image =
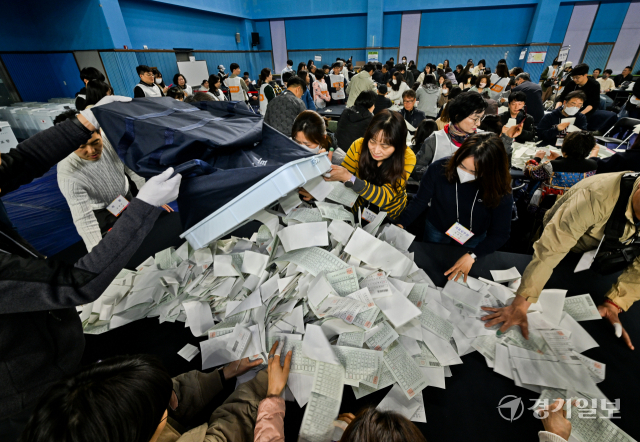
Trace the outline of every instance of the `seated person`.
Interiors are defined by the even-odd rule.
[[[187,81],[185,76],[179,73],[175,74],[173,78],[173,82],[172,86],[176,86],[181,90],[182,90],[185,97],[193,94],[193,91],[191,86],[187,84]]]
[[[103,132],[99,130],[94,132],[89,140],[57,164],[57,179],[59,187],[69,206],[75,226],[89,253],[101,241],[103,236],[113,227],[118,218],[106,209],[109,205],[121,195],[129,202],[137,195],[137,191],[145,184],[145,180],[124,165]],[[58,124],[75,116],[76,110],[69,110],[57,116],[53,123]],[[169,206],[164,205],[165,210],[173,211]]]
[[[414,152],[419,150],[422,145],[427,138],[433,133],[438,130],[438,125],[434,120],[426,119],[421,122],[416,131],[412,139],[412,144],[411,148]]]
[[[394,105],[402,106],[402,94],[406,91],[411,89],[404,80],[404,76],[398,72],[394,72],[391,82],[386,86],[390,89],[388,97]]]
[[[573,91],[565,96],[561,107],[557,108],[553,111],[544,115],[537,127],[537,136],[548,145],[553,146],[561,146],[563,137],[564,138],[571,123],[567,122],[562,123],[562,119],[575,118],[574,126],[582,130],[587,130],[587,120],[585,115],[579,112],[586,98],[584,92],[580,91]]]
[[[566,84],[561,93],[556,103],[556,109],[560,108],[565,100],[568,94],[574,91],[583,91],[585,95],[584,103],[579,111],[587,117],[588,130],[604,133],[616,123],[617,119],[617,115],[612,112],[604,110],[598,110],[600,106],[600,86],[598,82],[592,78],[588,76],[589,66],[584,63],[580,63],[570,73],[570,79]]]
[[[601,104],[600,109],[606,110],[615,103],[614,102],[613,99],[606,94],[616,87],[614,82],[612,78],[609,77],[613,74],[611,69],[605,69],[603,73],[602,77],[596,76],[596,72],[598,69],[593,71],[593,76],[600,85],[600,98]]]
[[[228,440],[249,442],[253,440],[257,411],[260,401],[269,396],[279,396],[285,384],[274,385],[268,378],[266,370],[260,371],[254,379],[240,385],[210,417],[207,422],[183,433],[181,423],[192,419],[222,391],[226,383],[236,383],[235,377],[262,363],[262,359],[251,362],[246,358],[209,373],[194,370],[171,378],[159,360],[149,355],[117,356],[83,367],[74,375],[57,382],[41,397],[21,438],[23,442],[62,442],[92,440],[96,434],[98,439],[122,442],[146,442],[188,440],[193,441],[224,442]],[[285,357],[290,365],[291,352]]]
[[[154,74],[149,66],[144,65],[140,65],[136,67],[137,74],[139,75],[140,81],[134,88],[134,98],[151,97],[160,97],[164,96],[164,93],[160,87],[155,82]]]
[[[297,116],[307,108],[301,98],[304,93],[306,86],[301,78],[296,76],[292,76],[287,79],[287,89],[280,95],[271,100],[268,104],[264,118],[264,122],[289,137],[294,122]]]
[[[622,152],[618,152],[610,157],[606,158],[601,158],[595,157],[593,158],[598,164],[597,174],[625,171],[631,170],[636,172],[640,171],[640,136],[638,136],[632,146],[628,149]]]
[[[466,91],[447,104],[450,121],[443,129],[434,133],[425,141],[420,149],[416,154],[417,160],[416,167],[413,176],[418,182],[427,168],[431,163],[443,158],[451,156],[462,144],[467,138],[476,133],[484,114],[487,103],[479,93]],[[506,154],[510,157],[512,141],[504,138],[511,138],[506,132],[501,135],[504,142],[500,144],[507,149]],[[517,136],[518,127],[514,126],[509,134]]]
[[[526,113],[525,107],[526,99],[527,98],[524,92],[518,91],[513,91],[508,98],[508,111],[500,115],[501,120],[503,125],[506,125],[511,118],[516,119],[517,124],[523,123],[522,133],[515,139],[516,142],[521,143],[534,140],[535,134],[534,118]]]
[[[482,307],[489,313],[481,318],[487,328],[501,323],[500,331],[504,333],[513,326],[519,326],[525,339],[529,338],[527,312],[531,304],[537,302],[554,269],[570,251],[579,254],[595,250],[602,244],[599,256],[591,264],[591,271],[611,273],[623,271],[605,296],[604,302],[598,306],[599,314],[613,325],[616,337],[621,337],[630,349],[635,349],[628,334],[622,327],[619,314],[629,309],[640,297],[640,258],[635,256],[636,248],[628,245],[636,238],[637,222],[640,217],[640,179],[632,175],[625,178],[627,171],[596,175],[582,180],[573,186],[546,213],[543,220],[544,229],[540,239],[533,244],[534,254],[522,277],[522,281],[510,306],[502,308]],[[605,230],[609,225],[617,234],[605,236]],[[607,255],[617,259],[617,264],[608,260]],[[631,259],[626,258],[631,251]]]
[[[244,81],[246,85],[248,90],[247,93],[250,99],[250,104],[255,105],[257,104],[259,97],[258,98],[259,93],[252,81],[248,78],[244,78],[243,81]]]
[[[363,137],[373,117],[373,111],[375,107],[376,93],[370,90],[368,91],[362,91],[355,100],[354,106],[345,108],[337,124],[336,135],[338,145],[346,149],[352,145],[354,141]]]
[[[360,195],[352,209],[353,214],[358,214],[358,208],[362,211],[368,210],[375,213],[382,211],[387,212],[389,217],[396,218],[404,209],[407,203],[406,182],[415,165],[415,154],[406,146],[407,132],[406,125],[400,114],[387,109],[374,116],[362,139],[357,140],[351,145],[341,166],[332,165],[330,176],[324,179],[328,181],[340,181]],[[306,197],[311,197],[305,190],[299,192]]]
[[[184,102],[187,103],[193,103],[205,101],[216,101],[213,97],[210,92],[195,92],[194,94],[184,98]]]
[[[179,87],[174,85],[169,88],[168,89],[166,93],[167,96],[179,101],[184,101],[185,99],[185,95],[184,90]]]
[[[324,151],[329,151],[332,147],[335,151],[339,146],[334,135],[326,130],[325,120],[315,111],[305,110],[299,114],[294,123],[292,129],[291,138],[299,144],[305,147],[314,153],[320,153]]]
[[[416,107],[424,113],[426,117],[436,119],[438,112],[438,100],[439,102],[441,92],[433,75],[428,74],[423,76],[423,79],[416,91],[416,96],[417,102]]]
[[[542,99],[542,88],[536,83],[531,82],[530,75],[526,72],[522,72],[515,77],[515,82],[516,86],[511,90],[511,93],[518,91],[524,93],[526,97],[525,105],[527,113],[532,116],[536,125],[537,125],[544,115],[544,109]]]
[[[482,133],[467,137],[460,147],[449,157],[445,157],[434,161],[422,177],[418,192],[397,220],[399,227],[408,227],[423,212],[429,208],[425,225],[424,238],[426,242],[449,244],[455,240],[473,251],[465,253],[458,260],[445,274],[449,280],[463,276],[465,281],[472,266],[477,258],[493,253],[506,243],[510,235],[513,200],[511,192],[511,178],[508,161],[504,145],[498,135]],[[453,226],[461,226],[468,234],[463,237],[452,236],[448,233]]]
[[[476,79],[474,86],[469,89],[469,91],[474,91],[482,94],[485,90],[488,90],[490,83],[491,85],[490,79],[490,75],[479,75]]]
[[[420,110],[415,107],[416,99],[416,92],[412,90],[406,90],[402,95],[403,104],[403,108],[400,109],[400,113],[406,121],[410,124],[416,129],[420,124],[426,117],[424,113]]]
[[[453,89],[460,89],[459,87],[454,88],[451,81],[445,80],[440,81],[440,89],[441,93],[437,104],[439,108],[442,108],[448,101],[451,97],[449,96]],[[441,80],[444,77],[440,77]]]
[[[378,113],[384,109],[388,109],[392,106],[392,102],[387,96],[388,89],[386,85],[380,84],[377,89],[377,93],[375,105],[374,110],[374,115]],[[382,65],[385,66],[387,65]]]
[[[564,139],[562,146],[562,156],[554,152],[549,152],[549,161],[543,162],[545,151],[539,150],[533,159],[527,161],[524,174],[534,180],[543,182],[541,188],[542,193],[538,205],[549,208],[552,204],[541,204],[547,195],[561,196],[574,185],[585,178],[595,175],[598,164],[593,158],[585,158],[590,154],[597,157],[598,149],[595,138],[588,132],[583,131],[569,133]]]
[[[618,87],[624,82],[631,82],[633,81],[632,68],[631,66],[627,66],[621,71],[623,72],[615,77],[614,78],[614,83],[616,87]]]
[[[226,101],[226,97],[224,93],[221,89],[222,85],[220,77],[217,75],[210,75],[208,80],[209,86],[209,91],[204,93],[208,94],[216,101]]]
[[[106,96],[110,95],[114,95],[112,87],[103,81],[97,80],[92,80],[87,83],[86,90],[85,109],[92,107],[97,104],[100,100]]]

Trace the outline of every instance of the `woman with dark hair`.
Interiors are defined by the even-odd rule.
[[[317,109],[322,109],[326,107],[327,103],[331,101],[331,97],[328,91],[328,87],[325,79],[325,75],[323,71],[319,69],[317,69],[314,75],[317,80],[313,82],[312,90],[313,88],[313,98]]]
[[[438,101],[440,100],[441,92],[437,84],[434,76],[426,74],[423,78],[423,80],[416,92],[417,102],[416,108],[425,113],[427,117],[435,119],[438,113]]]
[[[340,442],[427,442],[424,436],[414,423],[405,417],[395,412],[389,411],[384,411],[374,408],[366,408],[359,413],[350,423],[343,434]]]
[[[495,73],[491,74],[490,81],[489,89],[489,93],[491,98],[499,103],[501,102],[500,98],[505,94],[507,85],[509,84],[509,72],[505,63],[498,63]]]
[[[208,92],[209,90],[209,83],[207,79],[203,80],[200,87],[199,92]]]
[[[82,442],[90,440],[94,442],[139,442],[176,441],[182,437],[180,421],[189,421],[208,405],[229,383],[235,384],[235,377],[243,374],[263,362],[260,358],[252,363],[246,358],[209,373],[204,373],[196,370],[171,378],[160,362],[151,355],[113,357],[85,367],[73,376],[57,382],[40,400],[21,438],[21,442]],[[279,396],[286,384],[291,358],[290,352],[286,355],[284,367],[280,367],[281,376],[268,376],[266,370],[260,371],[254,379],[240,385],[211,416],[208,421],[185,433],[188,441],[227,441],[233,434],[233,440],[253,441],[258,407],[266,397]],[[273,356],[276,345],[270,352],[269,363],[280,363],[280,356]]]
[[[546,155],[544,150],[537,151],[534,158],[526,162],[524,173],[534,181],[542,181],[540,197],[532,200],[532,207],[550,208],[558,197],[562,195],[581,180],[595,175],[598,168],[598,162],[592,158],[586,156],[597,157],[599,148],[593,135],[587,131],[578,131],[567,134],[563,141],[561,149],[562,155],[551,151],[548,156],[549,161],[543,162]],[[555,195],[550,200],[543,204],[543,202],[548,195]]]
[[[450,63],[448,59],[445,59],[443,63],[443,69],[445,69],[449,67],[450,67]]]
[[[398,219],[399,226],[408,226],[430,206],[425,225],[424,242],[450,243],[454,241],[474,251],[465,253],[445,274],[449,280],[464,276],[465,283],[469,272],[477,258],[492,253],[505,244],[510,235],[513,200],[511,192],[511,179],[508,160],[503,143],[497,135],[484,133],[469,136],[451,157],[441,158],[433,163],[421,179],[418,193]],[[452,114],[456,115],[452,105]]]
[[[479,75],[476,80],[473,87],[469,89],[470,92],[473,91],[477,92],[481,94],[486,90],[487,90],[490,83],[490,76],[488,75]]]
[[[310,59],[309,58],[307,65],[308,69],[310,70],[312,66],[315,66],[314,60]]]
[[[311,86],[311,81],[309,73],[306,69],[298,72],[298,76],[303,80],[304,84],[304,90],[303,95],[301,99],[304,103],[307,110],[311,110],[315,111],[316,108],[312,94],[310,90]]]
[[[307,66],[304,62],[300,62],[297,69],[298,77],[299,75],[299,73],[304,70],[306,71],[307,70]]]
[[[640,136],[638,136],[632,146],[626,150],[615,154],[608,158],[600,158],[594,157],[593,159],[598,162],[598,167],[597,174],[624,171],[628,170],[635,171],[640,171]]]
[[[155,84],[159,86],[163,91],[166,94],[168,87],[164,82],[163,79],[161,72],[156,68],[152,68],[152,72],[154,76],[154,78]]]
[[[404,76],[399,72],[395,71],[393,74],[392,79],[390,83],[388,83],[388,87],[390,91],[388,97],[392,102],[394,104],[400,106],[402,105],[402,95],[405,91],[411,89],[408,85],[404,80]]]
[[[215,101],[226,101],[226,97],[221,89],[221,80],[219,76],[215,75],[210,75],[208,80],[209,86],[209,91],[206,93],[212,96]]]
[[[423,84],[425,75],[430,75],[434,77],[435,80],[435,77],[434,70],[431,64],[427,63],[425,66],[424,70],[417,77],[417,78],[416,82],[422,84]],[[437,80],[436,83],[437,85]]]
[[[363,138],[357,140],[351,145],[341,166],[333,166],[327,181],[340,181],[360,195],[358,199],[352,208],[353,213],[357,214],[359,209],[364,213],[368,208],[369,212],[385,211],[392,218],[396,218],[404,209],[407,203],[406,182],[415,165],[415,154],[406,146],[407,128],[404,120],[399,113],[386,109],[374,116],[365,133]]]
[[[338,122],[336,132],[337,144],[345,150],[352,145],[354,141],[363,137],[373,117],[373,109],[374,111],[377,96],[376,91],[362,91],[357,97],[352,107],[347,107],[343,112]]]
[[[481,95],[476,92],[463,92],[454,99],[449,101],[447,105],[450,123],[445,125],[443,129],[434,133],[425,141],[420,150],[416,153],[417,161],[414,176],[416,180],[420,179],[429,165],[438,160],[452,155],[464,142],[467,138],[476,133],[484,115],[487,104]],[[513,143],[505,138],[501,144],[506,150],[506,154],[510,157]],[[522,126],[514,126],[513,132],[515,136],[520,134],[516,131]],[[508,137],[505,133],[501,137]]]
[[[417,128],[415,133],[412,139],[412,145],[411,147],[413,151],[418,151],[426,139],[433,133],[438,130],[438,125],[434,120],[430,119],[424,119]]]
[[[293,123],[291,137],[294,141],[308,149],[313,153],[321,153],[322,150],[327,151],[331,148],[337,149],[338,145],[335,136],[327,131],[325,121],[316,111],[307,110],[302,112],[298,115]]]
[[[450,93],[453,89],[453,84],[449,81],[442,78],[444,77],[440,77],[441,81],[440,82],[440,95],[437,104],[439,108],[442,108],[449,100]]]
[[[90,80],[86,86],[86,109],[96,104],[103,98],[108,95],[113,95],[113,91],[110,85],[100,80]]]
[[[259,76],[258,84],[257,84],[259,91],[259,99],[260,113],[265,116],[267,107],[269,101],[273,99],[276,95],[274,90],[270,83],[272,80],[272,73],[270,68],[263,68]]]
[[[186,77],[179,73],[174,75],[173,80],[173,86],[177,86],[181,89],[182,89],[185,95],[185,97],[193,94],[192,88],[187,83]]]
[[[166,93],[167,96],[175,99],[179,101],[184,101],[185,97],[185,95],[184,90],[179,87],[174,85],[169,88]]]

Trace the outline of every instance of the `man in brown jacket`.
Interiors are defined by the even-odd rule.
[[[522,282],[511,305],[503,308],[482,308],[493,313],[483,317],[487,327],[503,322],[500,331],[505,332],[512,326],[519,325],[525,338],[528,338],[528,325],[526,313],[531,303],[537,302],[541,292],[551,275],[554,269],[569,251],[581,253],[597,249],[604,236],[605,227],[620,196],[622,177],[630,171],[598,175],[582,180],[565,193],[546,214],[543,221],[545,226],[543,234],[534,245],[533,259],[527,267],[522,278]],[[614,326],[617,337],[622,336],[629,348],[634,349],[628,334],[621,325],[618,314],[629,309],[632,304],[640,298],[640,256],[625,268],[616,282],[607,293],[605,302],[598,307],[601,316],[607,318]],[[640,177],[633,184],[631,195],[626,203],[624,232],[619,241],[626,243],[635,237],[640,226]]]

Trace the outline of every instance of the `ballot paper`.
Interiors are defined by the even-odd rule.
[[[328,240],[327,223],[324,221],[320,222],[312,222],[295,225],[284,228],[277,233],[285,252],[316,246],[328,246]]]
[[[330,272],[349,267],[346,263],[330,253],[322,249],[315,247],[308,248],[289,252],[277,258],[276,261],[287,261],[295,264],[315,276],[322,272]]]
[[[200,351],[198,348],[190,344],[186,344],[178,353],[178,355],[179,355],[185,359],[190,362]]]
[[[514,118],[509,118],[507,122],[507,123],[503,126],[508,128],[509,127],[516,126],[518,124],[516,119]]]
[[[490,272],[495,282],[501,283],[513,281],[522,277],[518,270],[514,267],[511,268],[506,270],[491,270]]]
[[[383,353],[379,351],[350,347],[332,346],[333,350],[341,364],[345,369],[344,383],[353,386],[359,386],[360,383],[377,389],[383,363]]]
[[[211,310],[208,304],[200,301],[192,301],[190,302],[186,302],[182,304],[186,314],[190,329],[193,335],[197,337],[201,336],[214,325],[214,322]]]
[[[343,297],[327,297],[317,309],[316,315],[320,318],[323,318],[329,316],[339,318],[349,324],[352,324],[358,314],[372,307],[361,302],[351,298]]]
[[[376,408],[381,411],[389,411],[397,413],[410,420],[422,404],[417,400],[422,398],[415,395],[412,399],[408,399],[398,384],[395,384],[389,392],[378,405]]]
[[[358,291],[360,288],[358,282],[358,277],[354,266],[349,266],[349,267],[332,272],[327,273],[326,278],[329,283],[340,296],[346,296],[351,293]]]
[[[336,365],[322,362],[318,362],[314,378],[311,394],[300,428],[299,441],[320,442],[329,442],[333,433],[333,421],[337,416],[339,411],[342,398],[345,371],[341,365]]]
[[[336,344],[337,346],[346,347],[362,348],[364,343],[364,339],[365,333],[364,331],[360,332],[346,332],[340,334]]]
[[[351,189],[347,188],[343,183],[334,181],[327,183],[332,187],[332,191],[325,198],[348,207],[353,207],[359,195]]]
[[[285,339],[283,336],[269,336],[267,340],[267,347],[270,349],[276,341],[285,340],[281,353],[286,355],[290,350],[292,353],[292,357],[290,369],[291,369],[291,373],[314,374],[316,370],[316,360],[307,357],[302,350],[302,341],[291,339],[288,335]]]
[[[355,229],[348,224],[343,221],[339,220],[333,220],[329,226],[328,231],[332,237],[332,238],[342,244],[347,244],[349,240]]]
[[[375,299],[392,295],[391,289],[389,283],[387,279],[387,275],[383,272],[375,272],[364,279],[360,283],[360,287],[367,288],[373,298]]]
[[[241,358],[247,345],[251,339],[251,332],[245,327],[239,324],[238,323],[235,327],[227,344],[227,351],[231,352],[237,360]]]
[[[301,200],[297,191],[293,191],[278,200],[279,204],[286,215],[288,215],[292,210],[301,205],[303,201]]]
[[[404,347],[397,342],[393,342],[384,354],[383,361],[389,370],[407,398],[410,399],[427,387],[427,382],[421,370],[404,348]]]
[[[427,304],[423,304],[420,309],[422,313],[418,317],[423,328],[427,329],[442,339],[448,341],[452,336],[454,327],[450,322],[437,315]]]
[[[332,347],[323,332],[320,326],[311,324],[307,324],[306,331],[302,343],[302,353],[308,358],[323,362],[330,364],[340,364],[339,360],[335,354]]]
[[[549,347],[550,347],[554,354],[562,361],[571,363],[579,359],[573,353],[573,346],[571,342],[570,335],[566,331],[560,330],[541,330],[540,333]]]
[[[317,201],[316,206],[319,210],[323,218],[333,220],[349,221],[352,225],[354,221],[353,217],[353,213],[347,210],[341,205],[337,204],[325,203]]]
[[[387,272],[392,276],[397,277],[402,277],[409,274],[414,264],[410,259],[392,246],[378,239],[358,227],[343,251],[347,253],[374,267],[379,268]]]
[[[603,381],[605,379],[605,375],[606,365],[600,362],[596,361],[581,354],[574,352],[573,351],[573,355],[589,370],[592,377],[596,383]]]
[[[377,328],[370,331],[365,335],[365,342],[370,349],[381,351],[386,350],[399,336],[395,330],[384,320]]]
[[[326,182],[322,176],[318,176],[308,181],[304,184],[304,189],[314,197],[318,201],[323,201],[333,190],[333,186]]]
[[[602,318],[597,307],[589,294],[585,294],[581,295],[575,296],[565,298],[563,310],[573,317],[576,321],[597,320]]]
[[[407,298],[400,294],[393,294],[390,296],[377,298],[375,302],[388,320],[392,323],[394,327],[399,327],[422,314],[421,310],[413,304]]]

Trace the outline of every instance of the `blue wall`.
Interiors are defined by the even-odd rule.
[[[344,16],[320,17],[285,20],[286,41],[288,50],[302,49],[345,48],[366,48],[367,22],[366,15]]]
[[[72,53],[55,53],[51,54],[4,54],[0,55],[23,101],[37,101],[46,102],[49,98],[73,97],[84,85],[79,76],[79,69]]]
[[[564,39],[570,20],[573,11],[574,5],[572,4],[561,4],[556,18],[554,26],[549,43],[562,43]]]
[[[588,42],[590,43],[611,42],[616,41],[631,2],[615,2],[613,3],[601,3],[598,10]]]
[[[528,5],[499,8],[491,8],[471,10],[448,10],[425,12],[422,15],[420,30],[419,46],[429,46],[515,44],[525,43],[531,21],[535,11],[535,5]]]
[[[229,50],[248,50],[250,45],[245,36],[244,20],[218,14],[146,1],[128,0],[119,0],[125,23],[127,27],[133,49],[143,49],[143,45],[147,45],[149,49],[162,49],[183,48]],[[235,33],[240,33],[242,37],[241,43],[236,43]]]
[[[98,0],[65,0],[63,5],[56,1],[26,0],[2,1],[3,24],[0,28],[0,51],[64,51],[88,49],[104,49],[113,47],[113,43]]]
[[[402,13],[385,13],[383,17],[383,47],[399,47],[400,41],[401,25],[402,17]]]

